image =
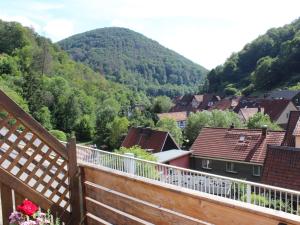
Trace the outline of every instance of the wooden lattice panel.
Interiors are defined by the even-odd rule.
[[[32,132],[29,127],[28,127],[2,107],[0,107],[0,167],[1,167],[38,192],[67,211],[70,211],[70,196],[69,185],[68,162],[58,152],[54,150],[41,140],[38,133]]]

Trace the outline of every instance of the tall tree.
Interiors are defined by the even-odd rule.
[[[278,125],[272,122],[269,116],[269,115],[264,114],[260,112],[258,113],[257,113],[249,119],[247,123],[247,127],[250,129],[260,129],[265,126],[267,126],[268,129],[273,130],[282,130]]]
[[[127,118],[125,117],[115,117],[114,119],[108,126],[110,130],[110,145],[112,149],[115,149],[119,147],[121,143],[122,138],[125,136],[128,130],[129,122]]]
[[[173,104],[170,98],[166,96],[159,96],[155,98],[154,98],[152,107],[152,111],[155,113],[159,113],[168,112],[171,108],[173,105]]]
[[[160,120],[159,120],[156,125],[157,129],[164,131],[168,131],[172,136],[179,146],[180,144],[181,146],[183,139],[182,132],[180,128],[178,126],[175,120],[174,119],[164,118]]]

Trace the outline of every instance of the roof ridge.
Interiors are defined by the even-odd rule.
[[[258,129],[243,128],[235,128],[229,129],[231,128],[217,127],[204,127],[201,129],[221,129],[226,130],[226,129],[230,131],[234,130],[247,131],[256,131],[260,132],[263,130],[261,129],[260,129],[256,128]],[[285,131],[283,130],[268,130],[268,132],[278,132],[276,133],[280,132],[278,133],[284,132],[285,134]]]

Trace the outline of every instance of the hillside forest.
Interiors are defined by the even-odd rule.
[[[282,27],[270,29],[264,34],[245,46],[242,50],[237,53],[233,53],[222,66],[218,66],[210,71],[207,77],[208,78],[207,89],[211,92],[217,92],[229,95],[238,94],[251,95],[259,94],[266,91],[281,88],[299,89],[300,75],[300,19],[298,19],[293,22]]]
[[[166,48],[141,34],[125,28],[111,27],[98,29],[75,35],[63,40],[58,43],[65,51],[67,51],[74,60],[88,65],[96,71],[100,71],[108,79],[125,85],[136,91],[142,91],[151,96],[165,95],[173,97],[185,94],[198,92],[199,86],[203,81],[208,71],[203,67],[194,63],[175,52]]]

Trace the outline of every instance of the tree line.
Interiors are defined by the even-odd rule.
[[[233,53],[226,61],[223,65],[218,66],[210,71],[207,77],[208,81],[206,88],[211,92],[220,92],[222,89],[224,94],[230,95],[241,94],[248,95],[259,92],[263,92],[267,90],[271,90],[275,88],[283,88],[297,85],[300,80],[300,18],[291,23],[279,28],[273,28],[269,30],[264,34],[245,46],[242,50],[237,53]]]

